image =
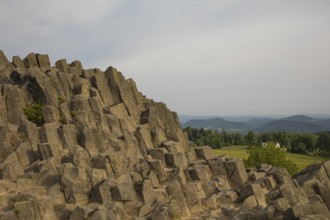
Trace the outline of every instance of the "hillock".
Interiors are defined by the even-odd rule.
[[[165,104],[149,100],[139,92],[133,79],[126,79],[115,67],[110,67],[103,71],[99,69],[84,69],[80,61],[68,62],[64,59],[57,61],[53,67],[50,62],[48,55],[31,53],[23,59],[15,55],[11,62],[0,50],[0,220],[17,219],[39,220],[66,219],[116,220],[133,219],[145,220],[150,219],[275,219],[329,219],[330,201],[330,162],[311,166],[292,178],[285,169],[264,165],[254,168],[246,169],[242,160],[224,155],[215,156],[207,146],[190,149],[186,137],[180,127],[177,114],[168,109]]]

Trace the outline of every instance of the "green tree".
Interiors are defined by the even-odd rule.
[[[247,134],[246,137],[246,141],[249,147],[250,146],[256,146],[257,144],[257,136],[254,132],[250,130]]]
[[[281,146],[290,147],[290,140],[288,134],[284,131],[279,131],[281,132],[276,132],[273,134],[274,138],[273,136],[273,141],[276,142],[280,143]]]
[[[249,155],[248,159],[244,161],[246,166],[249,167],[254,167],[259,166],[262,164],[269,164],[276,167],[281,167],[286,168],[288,172],[292,175],[296,173],[298,169],[297,165],[295,164],[290,160],[286,159],[286,154],[284,150],[280,148],[276,148],[274,144],[268,144],[268,146],[266,147],[258,147],[254,146],[250,147],[249,151]]]
[[[330,150],[330,135],[329,135],[325,133],[321,133],[317,140],[317,144],[316,142],[317,147],[323,150]]]

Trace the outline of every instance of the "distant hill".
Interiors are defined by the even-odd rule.
[[[295,116],[286,117],[278,119],[261,118],[251,119],[247,121],[240,122],[236,122],[228,120],[222,118],[200,119],[196,119],[190,120],[182,124],[183,128],[190,126],[191,127],[199,128],[203,127],[207,129],[223,129],[229,131],[237,131],[243,133],[247,132],[248,130],[252,130],[260,132],[277,131],[297,132],[316,133],[314,132],[330,131],[330,119],[325,119],[315,118],[304,115],[293,115]]]
[[[315,123],[321,126],[326,127],[329,132],[330,130],[330,119],[325,119],[323,120],[318,120],[313,123]]]
[[[315,119],[314,118],[303,115],[293,115],[295,116],[291,116],[280,120],[298,121],[304,121],[308,122],[315,121]]]
[[[180,115],[178,116],[181,123],[185,123],[191,120],[196,119],[209,119],[220,118],[228,121],[237,122],[246,122],[252,120],[258,120],[279,119],[284,117],[286,116],[272,115],[259,116],[253,115],[247,115],[229,116],[207,116],[189,115]],[[326,118],[330,118],[330,115],[329,117]]]
[[[181,123],[184,123],[194,119],[206,119],[215,118],[215,116],[196,116],[184,115],[180,115],[178,116]]]
[[[301,132],[312,133],[319,132],[327,130],[325,127],[318,125],[314,123],[302,121],[288,120],[277,120],[269,123],[256,129],[256,131],[266,132],[269,131],[280,131],[297,132]]]
[[[190,120],[187,122],[182,124],[182,127],[190,127],[201,128],[216,129],[246,129],[245,124],[240,122],[236,122],[230,121],[220,118],[213,118],[211,119],[194,119]]]

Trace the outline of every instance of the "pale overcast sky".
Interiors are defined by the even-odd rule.
[[[85,68],[97,67],[104,70],[109,66],[114,66],[128,78],[133,78],[136,82],[139,90],[149,98],[167,103],[170,108],[180,114],[199,115],[262,115],[268,114],[287,115],[302,113],[315,113],[330,114],[330,0],[324,0],[137,0],[58,0],[54,1],[38,0],[0,0],[0,47],[10,60],[14,54],[24,57],[30,52],[46,53],[50,55],[53,65],[57,59],[65,58],[69,61],[80,60]]]

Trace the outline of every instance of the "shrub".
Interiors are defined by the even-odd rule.
[[[266,147],[256,147],[254,146],[250,147],[249,151],[249,155],[248,159],[244,161],[246,166],[249,167],[254,167],[259,166],[262,164],[269,164],[275,167],[281,167],[286,168],[288,172],[292,175],[298,172],[298,168],[296,164],[295,164],[290,160],[286,159],[286,154],[284,150],[280,148],[276,148],[274,144],[270,144]]]
[[[34,123],[38,126],[42,126],[45,123],[44,120],[43,116],[42,111],[43,104],[37,103],[35,104],[33,104],[25,108],[23,108],[23,113],[27,116],[28,120]]]

